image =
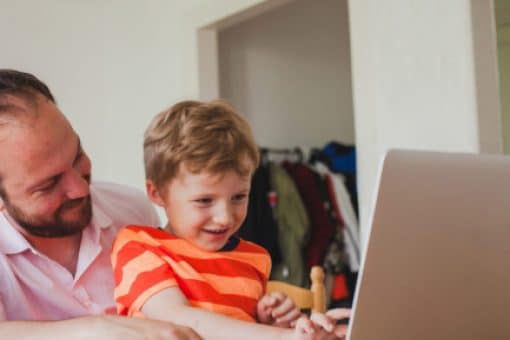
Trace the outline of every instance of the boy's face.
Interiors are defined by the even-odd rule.
[[[203,250],[212,251],[218,251],[225,245],[229,238],[239,229],[247,214],[248,202],[251,180],[251,176],[242,177],[236,172],[232,170],[221,174],[202,173],[194,174],[188,171],[185,166],[181,166],[177,177],[171,180],[164,191],[159,194],[159,200],[153,200],[164,208],[169,221],[168,230],[179,237],[187,240]]]

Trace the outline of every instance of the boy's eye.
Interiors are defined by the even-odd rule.
[[[238,194],[233,197],[233,201],[240,202],[244,201],[247,197],[247,195],[245,194]]]
[[[211,198],[202,198],[194,200],[194,202],[198,203],[199,204],[209,204],[213,201],[212,200]]]

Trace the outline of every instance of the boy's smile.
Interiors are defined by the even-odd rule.
[[[228,240],[239,228],[246,217],[251,180],[251,176],[241,176],[236,172],[232,170],[220,174],[202,173],[194,174],[187,170],[185,166],[181,166],[177,176],[169,182],[162,191],[154,195],[148,187],[149,195],[153,201],[165,209],[168,220],[167,230],[177,236],[187,240],[199,248],[209,251],[218,251],[226,244]]]

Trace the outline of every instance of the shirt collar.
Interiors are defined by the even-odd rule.
[[[7,218],[5,210],[0,213],[0,252],[4,254],[10,254],[19,253],[32,248],[28,241],[22,236],[10,222]]]
[[[112,221],[110,217],[106,213],[99,205],[94,204],[94,195],[92,192],[93,211],[93,215],[90,227],[93,228],[93,239],[95,243],[99,242],[101,231],[104,229],[110,228],[112,225]]]

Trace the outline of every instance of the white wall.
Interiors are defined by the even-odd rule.
[[[398,0],[350,0],[349,5],[353,75],[354,105],[356,113],[356,131],[358,151],[358,164],[361,223],[361,234],[364,244],[369,231],[368,223],[380,159],[386,149],[392,147],[452,151],[478,152],[486,147],[480,137],[480,119],[493,120],[500,113],[490,110],[478,112],[479,97],[475,68],[472,25],[471,5],[469,0],[422,0],[418,1]],[[495,124],[491,132],[496,144],[501,144],[500,125]],[[490,1],[478,3],[490,7]],[[487,136],[488,130],[482,133]]]
[[[220,76],[220,95],[233,103],[251,122],[256,139],[260,145],[274,147],[293,147],[299,145],[314,147],[321,147],[331,139],[354,144],[354,123],[352,103],[351,75],[347,6],[346,0],[323,0],[317,1],[297,0],[249,20],[220,31],[218,37]]]
[[[0,0],[0,40],[2,44],[0,55],[0,68],[14,68],[34,73],[49,85],[57,99],[61,109],[69,118],[81,136],[86,150],[92,158],[95,178],[131,184],[143,189],[142,134],[152,116],[177,100],[198,97],[196,29],[219,18],[261,2],[252,0],[150,0],[70,1],[66,0],[18,1]]]

